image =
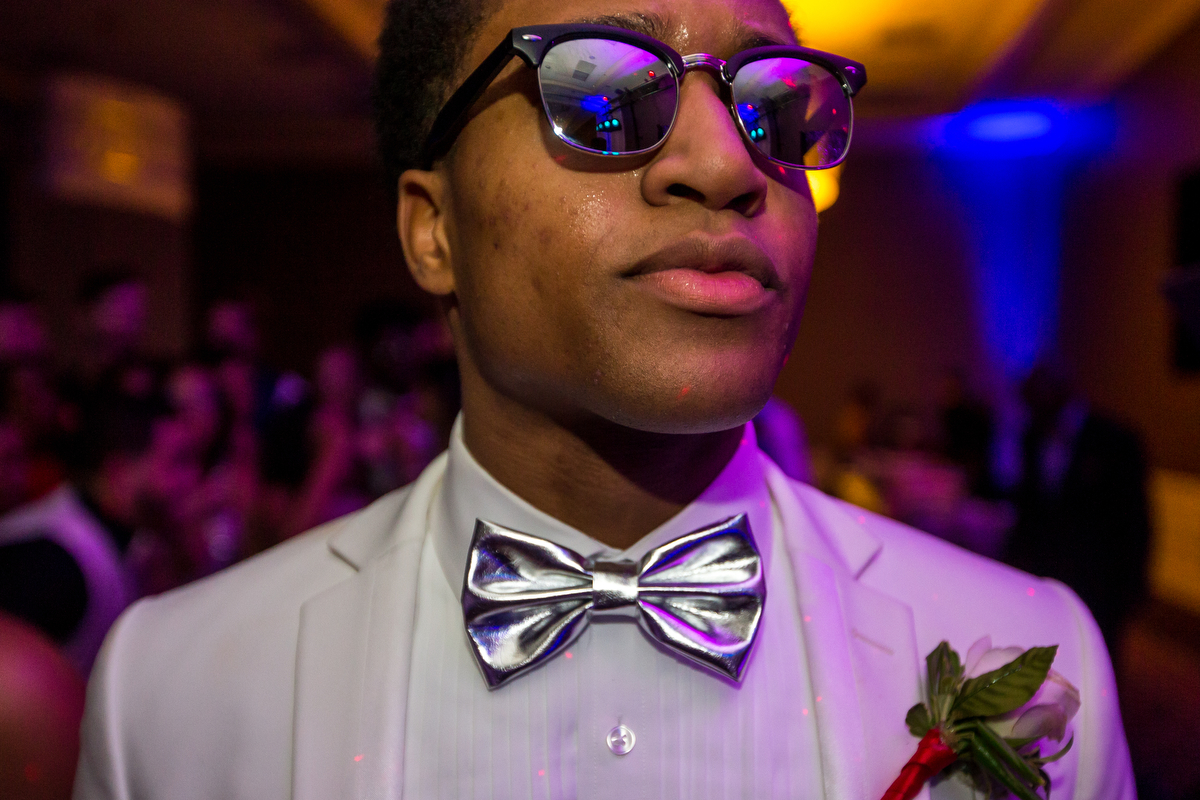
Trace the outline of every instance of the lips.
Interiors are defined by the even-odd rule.
[[[624,277],[632,279],[667,303],[688,311],[706,315],[735,316],[752,314],[771,302],[779,283],[779,276],[772,261],[752,240],[742,237],[717,238],[692,236],[669,245],[637,263]]]

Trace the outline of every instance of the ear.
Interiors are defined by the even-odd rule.
[[[407,265],[416,283],[425,290],[437,296],[445,296],[453,293],[455,289],[451,255],[446,230],[449,197],[443,171],[407,170],[399,176],[398,187],[397,227]]]

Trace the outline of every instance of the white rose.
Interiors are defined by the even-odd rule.
[[[1047,737],[1059,742],[1064,738],[1066,726],[1080,708],[1080,696],[1078,690],[1060,674],[1051,669],[1041,687],[1027,703],[1011,712],[987,719],[989,726],[999,735],[1005,738],[1032,739]],[[968,651],[965,666],[965,674],[968,680],[1001,667],[1025,652],[1023,647],[992,648],[990,636],[985,636],[974,644]]]

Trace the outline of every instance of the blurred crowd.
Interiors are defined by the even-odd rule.
[[[54,640],[85,677],[109,626],[130,602],[210,574],[409,483],[445,447],[459,405],[457,375],[449,333],[441,321],[387,301],[361,310],[347,342],[321,350],[308,376],[274,369],[262,356],[254,311],[245,301],[221,300],[206,308],[195,354],[169,362],[146,355],[148,287],[131,272],[108,270],[86,279],[77,296],[73,354],[55,353],[37,303],[15,292],[0,296],[0,610],[30,623]],[[1043,363],[1025,378],[1017,407],[1000,412],[974,392],[962,373],[946,373],[940,397],[922,406],[885,403],[879,390],[866,383],[850,393],[838,415],[832,443],[809,450],[802,422],[790,407],[774,398],[756,421],[760,445],[788,474],[865,508],[879,512],[1036,574],[1060,578],[1083,596],[1112,644],[1123,619],[1144,593],[1149,530],[1144,463],[1137,437],[1090,407],[1059,368]]]
[[[1091,609],[1111,649],[1116,647],[1124,624],[1146,597],[1150,528],[1146,465],[1139,438],[1132,430],[1094,409],[1072,384],[1067,370],[1059,363],[1048,361],[1036,365],[1022,380],[1015,401],[997,406],[973,390],[963,373],[951,371],[944,376],[939,397],[922,406],[905,403],[887,405],[878,387],[865,382],[850,393],[838,413],[833,446],[813,451],[815,482],[828,492],[857,505],[890,516],[966,548],[1040,576],[1056,578],[1074,589]]]
[[[192,581],[356,508],[412,480],[446,444],[458,404],[457,374],[449,334],[442,322],[388,301],[361,310],[348,342],[322,350],[309,376],[275,369],[263,359],[253,307],[236,299],[215,302],[205,312],[197,352],[174,361],[146,354],[148,286],[133,273],[114,268],[88,278],[78,292],[72,354],[55,353],[39,306],[33,299],[11,291],[0,297],[0,610],[32,624],[53,639],[83,676],[87,674],[108,626],[131,600]]]

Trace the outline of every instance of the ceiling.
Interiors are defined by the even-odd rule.
[[[41,77],[55,71],[84,70],[138,83],[180,99],[192,112],[195,139],[201,159],[238,161],[367,159],[372,146],[368,116],[370,67],[385,0],[5,0],[0,6],[0,103],[18,104],[38,96]],[[981,97],[1050,96],[1072,103],[1102,99],[1198,17],[1200,0],[784,0],[805,43],[865,62],[871,81],[855,105],[863,116],[886,120],[952,111]]]
[[[784,0],[805,43],[850,56],[867,64],[870,83],[855,105],[865,116],[894,117],[954,111],[973,100],[989,97],[1052,97],[1068,103],[1091,102],[1104,98],[1184,29],[1200,13],[1200,0],[910,0]]]
[[[783,0],[804,43],[849,56],[866,64],[872,81],[857,105],[867,116],[900,117],[951,111],[980,97],[1048,96],[1071,102],[1088,102],[1103,98],[1187,26],[1200,11],[1199,0],[898,0]],[[367,60],[375,54],[374,40],[382,18],[384,0],[296,0],[310,7]]]

